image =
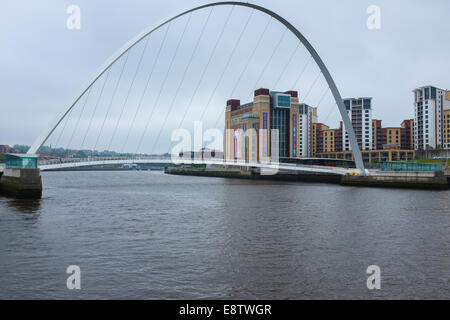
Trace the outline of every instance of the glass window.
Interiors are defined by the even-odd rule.
[[[277,100],[277,105],[283,107],[290,107],[290,96],[277,96],[278,102]]]
[[[350,100],[344,100],[344,104],[347,110],[351,109],[350,108]]]

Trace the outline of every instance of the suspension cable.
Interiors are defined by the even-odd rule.
[[[305,103],[306,100],[309,95],[317,82],[319,78],[322,73],[322,71],[320,71],[315,79],[312,84],[309,90],[305,96],[302,102],[303,103]]]
[[[131,129],[133,127],[135,119],[139,110],[140,106],[140,104],[138,104],[136,111],[130,126],[125,140],[121,150],[120,151],[121,154],[123,154]],[[149,35],[146,39],[145,45],[138,65],[140,66],[145,53],[146,52],[150,37]],[[144,91],[145,93],[148,83],[148,81]],[[125,108],[125,104],[124,102],[124,106]],[[136,75],[135,76],[136,78]],[[133,80],[134,82],[134,79]],[[149,79],[148,80],[149,82]]]
[[[64,132],[71,115],[73,110],[73,107],[69,112],[65,120],[65,122],[61,131],[59,135],[55,144],[55,147],[57,147],[62,136]]]
[[[177,55],[178,51],[186,30],[191,17],[191,15],[190,15],[184,27],[184,28],[177,45],[175,51],[174,55],[173,55],[166,73],[157,96],[156,102],[154,104],[146,125],[143,134],[140,139],[138,146],[135,153],[137,154],[142,144],[143,140],[144,137],[148,129],[149,124],[151,120],[153,113],[157,106],[166,82],[169,74],[173,65],[173,63]]]
[[[335,102],[334,105],[331,106],[327,116],[324,121],[324,124],[332,114],[335,109],[335,107],[334,109]]]
[[[241,72],[239,76],[237,81],[236,81],[231,93],[228,97],[232,98],[233,97],[238,86],[243,76],[247,70],[263,38],[267,30],[269,25],[273,18],[271,17],[270,17],[266,24],[264,29],[259,38],[253,50],[246,63],[245,67]]]
[[[145,45],[141,55],[137,66],[134,74],[129,88],[119,117],[116,123],[116,125],[108,147],[108,149],[109,149],[115,136],[117,130],[127,103],[132,89],[138,73],[141,66],[144,55],[147,47],[148,39],[147,37],[146,45]]]
[[[207,103],[203,109],[200,120],[202,121],[206,111],[208,108],[219,86],[222,81],[225,74],[235,53],[236,50],[242,39],[243,34],[244,34],[253,15],[255,10],[253,9],[250,14],[235,44],[230,55],[217,83],[214,89],[211,94]]]
[[[331,106],[326,118],[325,117],[324,123],[326,122],[333,112],[335,108],[334,109],[334,105]],[[325,94],[323,98],[320,100],[323,100],[326,95],[327,94]],[[319,106],[322,101],[320,101],[318,106]],[[327,90],[326,90],[326,93],[330,92]],[[326,88],[329,89],[329,88],[330,87]]]
[[[212,9],[211,9],[207,18],[204,25],[203,26],[199,36],[187,64],[186,68],[185,68],[181,79],[173,97],[168,111],[166,115],[162,125],[158,133],[158,135],[154,145],[152,148],[153,149],[156,145],[159,140],[162,130],[167,122],[168,118],[180,91],[181,87],[184,82],[187,72],[189,69],[202,38],[205,30],[210,18],[212,11]]]
[[[266,70],[270,64],[282,41],[288,29],[289,28],[285,28],[281,37],[280,37],[278,42],[272,51],[271,55],[265,65],[258,77],[256,82],[254,86],[253,87],[254,89],[250,93],[247,99],[248,102],[250,100],[254,90],[256,90],[256,86],[257,87],[259,82],[263,76]]]
[[[225,68],[224,69],[218,82],[212,94],[211,95],[207,105],[208,107],[215,93],[223,77],[234,54],[236,49],[239,44],[244,33],[254,13],[254,9],[249,16],[245,25],[239,37],[238,41],[237,41]],[[217,127],[217,124],[221,117],[224,112],[219,112],[219,117],[216,121],[213,127]],[[205,107],[202,114],[201,119],[202,121],[204,116],[207,109],[206,107]],[[270,22],[270,19],[263,32],[263,33],[260,38],[262,38],[262,37],[265,32],[267,27]]]
[[[327,86],[324,93],[323,94],[321,98],[317,104],[316,103],[316,107],[319,107],[322,102],[327,95],[329,91],[329,87]]]
[[[267,30],[269,25],[272,20],[272,17],[270,17],[265,26],[251,54],[247,60],[246,65],[239,75],[238,79],[235,84],[230,95],[228,97],[232,98],[243,76],[247,70],[261,42]],[[223,114],[221,111],[213,127],[217,127],[218,123],[221,118]]]
[[[129,52],[131,51],[127,51],[127,55],[126,56],[120,73],[112,94],[109,104],[107,108],[106,113],[101,126],[99,134],[97,136],[94,148],[94,151],[96,148],[101,135],[107,118],[112,105],[123,74],[129,58]],[[109,148],[106,149],[109,150]]]
[[[293,91],[296,88],[300,80],[309,64],[312,60],[312,55],[310,55],[310,56],[303,68],[299,75],[295,81],[292,87],[291,88]]]
[[[142,95],[140,96],[139,103],[130,126],[123,146],[122,151],[124,150],[125,146],[128,141],[131,130],[132,129],[137,118],[138,113],[140,110],[151,80],[154,71],[158,61],[159,61],[160,55],[164,44],[166,40],[167,34],[169,30],[170,24],[167,27],[163,37],[163,39],[158,50],[156,58],[153,63],[152,66],[151,70],[147,78],[147,80]]]
[[[85,101],[83,105],[82,109],[77,120],[76,124],[72,133],[68,144],[68,147],[69,149],[72,142],[74,135],[78,128],[79,123],[84,112],[86,106],[89,99],[92,87],[93,86],[89,87],[88,92],[86,96]]]
[[[183,84],[187,71],[189,68],[196,50],[195,46],[194,50],[184,71],[180,82],[179,83],[171,102],[169,106],[168,112],[166,114],[163,122],[161,126],[151,150],[151,154],[153,151],[159,140],[159,138],[164,127],[166,123],[174,104],[177,97],[182,84]],[[182,38],[191,19],[192,15],[192,12],[189,16],[188,20],[183,31],[183,33]],[[181,42],[181,38],[179,44],[178,42],[177,50],[182,41]],[[197,44],[198,46],[198,41]]]
[[[296,47],[292,53],[290,57],[285,65],[276,81],[272,88],[276,89],[282,77],[285,73],[288,67],[292,61],[301,43],[302,42],[298,42]]]
[[[109,78],[111,68],[108,68],[107,74],[104,81],[102,86],[101,91],[98,98],[96,103],[90,120],[85,134],[80,147],[80,149],[81,151],[84,145],[85,141],[85,140],[89,131],[95,114],[100,101],[102,97],[105,86]]]
[[[260,73],[254,86],[252,87],[254,88],[250,93],[247,99],[248,102],[250,100],[254,90],[255,90],[258,84],[272,60],[288,29],[286,28],[285,28],[278,42],[272,51],[272,52],[269,58],[264,67]],[[224,114],[224,112],[220,112],[218,117],[215,123],[216,128],[220,120]]]
[[[228,24],[235,6],[233,5],[222,28],[220,33],[216,41],[212,51],[206,64],[198,81],[195,89],[192,94],[187,107],[178,125],[178,130],[182,125],[189,110],[198,91],[211,62],[213,57],[214,56],[219,43],[220,43],[224,32]]]

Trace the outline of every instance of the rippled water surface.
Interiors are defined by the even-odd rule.
[[[449,268],[450,192],[359,188],[322,184],[310,184],[165,175],[161,172],[43,172],[44,195],[41,201],[23,201],[0,197],[0,298],[61,298],[68,299],[87,298],[191,299],[216,298],[247,299],[389,298],[449,298]],[[366,286],[368,265],[380,265],[382,279],[380,291],[369,291]],[[66,286],[66,267],[77,264],[81,269],[81,290],[68,290]]]

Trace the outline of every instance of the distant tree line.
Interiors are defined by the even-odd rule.
[[[64,158],[86,158],[90,156],[97,157],[131,157],[135,155],[126,153],[118,153],[114,151],[110,151],[106,150],[102,151],[92,150],[79,150],[60,148],[53,148],[49,146],[42,146],[39,150],[39,154],[44,156],[48,156],[50,155],[59,157]],[[26,153],[30,147],[25,145],[13,145],[15,150],[20,153]]]
[[[29,149],[31,147],[24,145],[19,145],[17,144],[13,146],[13,150],[14,149],[19,153],[26,153]]]

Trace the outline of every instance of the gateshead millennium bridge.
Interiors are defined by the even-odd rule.
[[[351,149],[353,153],[358,174],[366,175],[360,151],[353,128],[339,91],[325,64],[310,43],[299,30],[281,16],[270,10],[261,6],[249,3],[230,1],[225,1],[206,4],[183,11],[154,25],[147,28],[128,42],[109,58],[103,64],[80,89],[56,117],[46,130],[44,130],[34,142],[27,153],[31,155],[39,153],[39,149],[44,145],[57,128],[64,125],[64,119],[67,122],[73,108],[80,102],[83,97],[87,100],[93,86],[102,75],[106,74],[106,83],[112,66],[122,57],[128,58],[129,51],[138,44],[144,41],[148,41],[148,37],[157,30],[184,16],[196,11],[222,6],[247,8],[256,11],[266,14],[280,23],[295,36],[309,53],[319,69],[325,80],[338,108],[348,135]],[[87,165],[100,164],[141,163],[171,162],[167,160],[141,157],[137,156],[126,159],[122,158],[118,159],[79,159],[71,161],[47,162],[39,164],[42,170],[83,166]],[[210,162],[215,164],[234,165],[252,167],[273,167],[301,171],[333,172],[339,174],[347,174],[351,169],[331,168],[322,168],[318,166],[292,166],[275,163],[250,163],[221,160]],[[78,123],[85,108],[82,109],[71,138],[81,133],[77,132]],[[121,119],[127,110],[122,110],[118,119],[117,125]],[[107,112],[101,128],[102,129],[107,117],[113,116]],[[130,131],[133,126],[137,115],[130,122]],[[131,87],[125,95],[127,102]],[[92,117],[89,121],[88,132],[92,121]],[[114,139],[115,129],[110,140]],[[140,65],[138,64],[137,74]]]

